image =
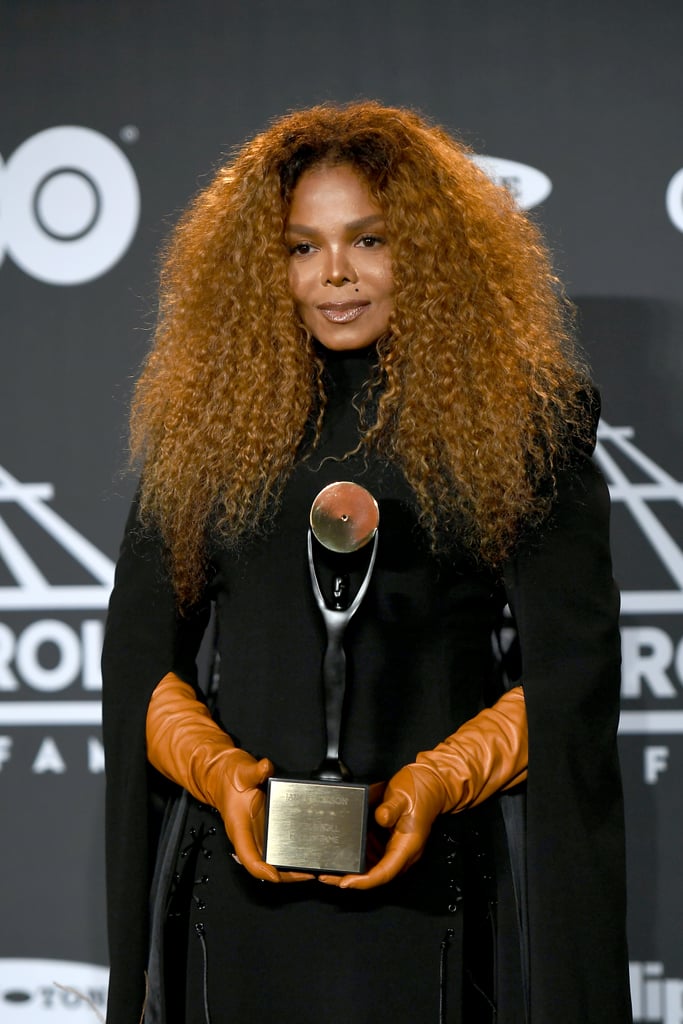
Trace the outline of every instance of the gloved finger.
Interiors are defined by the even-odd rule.
[[[383,857],[369,872],[359,875],[346,875],[342,876],[320,875],[318,880],[326,884],[344,888],[349,888],[365,890],[380,886],[392,880],[407,869],[418,860],[424,848],[426,837],[417,833],[394,833],[388,843]]]
[[[390,828],[396,825],[400,818],[411,811],[413,805],[413,801],[405,792],[395,789],[388,789],[385,798],[375,811],[375,819],[380,826],[384,828]]]
[[[227,806],[224,819],[227,831],[238,859],[251,874],[259,878],[264,877],[272,881],[279,880],[279,872],[271,865],[267,865],[263,859],[263,811],[265,800],[264,794],[257,789],[232,798]]]
[[[267,881],[280,882],[280,874],[275,867],[263,861],[250,827],[233,824],[227,832],[234,848],[236,859],[253,877]]]
[[[238,791],[242,792],[250,788],[255,788],[262,785],[274,772],[274,767],[271,761],[267,757],[258,761],[248,760],[240,761],[234,768],[232,775],[232,784]]]

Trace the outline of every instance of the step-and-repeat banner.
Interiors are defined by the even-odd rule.
[[[88,1021],[104,1006],[107,980],[103,882],[103,756],[100,728],[100,657],[104,617],[118,544],[134,482],[126,473],[126,418],[131,386],[148,346],[153,323],[156,253],[179,212],[225,154],[278,113],[317,102],[368,97],[421,109],[472,145],[487,168],[543,226],[569,293],[579,307],[581,336],[604,397],[597,457],[612,490],[615,567],[623,595],[623,709],[621,735],[628,822],[632,991],[637,1022],[683,1023],[683,875],[683,298],[683,61],[680,56],[683,10],[678,0],[647,5],[637,0],[529,0],[522,7],[495,0],[351,1],[335,6],[273,0],[93,4],[78,0],[0,0],[0,631],[0,907],[0,1018],[3,1022]]]

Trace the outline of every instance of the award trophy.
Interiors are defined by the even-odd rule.
[[[318,494],[311,508],[308,536],[308,559],[313,592],[326,628],[327,639],[322,668],[326,733],[326,754],[321,764],[308,779],[275,777],[268,780],[264,850],[264,861],[277,867],[321,873],[359,873],[365,870],[365,847],[368,809],[368,786],[354,782],[340,755],[342,714],[346,687],[346,660],[343,642],[346,627],[362,602],[371,578],[377,549],[379,512],[376,501],[366,489],[352,482],[337,482],[326,487]],[[348,575],[335,574],[332,607],[324,599],[314,564],[313,537],[328,550],[342,555],[354,553],[372,541],[368,565],[357,593],[349,600]]]

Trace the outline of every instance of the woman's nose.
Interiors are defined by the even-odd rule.
[[[332,285],[338,287],[346,283],[356,283],[358,276],[352,261],[346,253],[340,250],[330,250],[327,257],[323,270],[323,283]]]

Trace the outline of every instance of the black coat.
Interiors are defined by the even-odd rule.
[[[483,704],[495,674],[488,639],[507,600],[513,612],[520,645],[529,728],[526,847],[528,957],[532,1024],[619,1024],[630,1020],[625,932],[625,875],[621,788],[616,743],[619,702],[618,594],[612,578],[608,538],[609,501],[605,484],[587,452],[577,451],[573,464],[562,473],[553,512],[545,525],[522,543],[500,581],[459,553],[435,562],[416,531],[408,490],[393,471],[348,462],[299,467],[290,483],[281,512],[271,533],[236,556],[217,547],[212,553],[213,576],[204,601],[187,616],[177,613],[158,537],[140,532],[133,509],[122,547],[108,619],[103,660],[105,738],[107,762],[107,859],[111,972],[109,1024],[137,1024],[148,955],[148,896],[156,841],[153,808],[171,789],[146,763],[144,734],[147,703],[156,684],[169,669],[196,684],[195,655],[214,600],[221,623],[222,691],[229,693],[227,730],[256,756],[267,755],[287,771],[304,771],[320,761],[321,709],[317,697],[322,628],[312,602],[304,551],[292,538],[304,533],[309,498],[330,480],[356,478],[380,497],[380,553],[370,590],[349,640],[351,673],[365,676],[347,713],[348,748],[343,752],[358,774],[382,779],[454,730]],[[272,685],[284,666],[303,689]],[[416,700],[415,677],[440,681],[420,688]],[[391,692],[376,697],[382,679],[390,682]],[[373,701],[396,712],[377,716]],[[233,679],[250,679],[249,688],[235,688]],[[405,589],[401,573],[411,560]],[[309,718],[301,729],[302,706]],[[342,452],[352,447],[342,436]]]

